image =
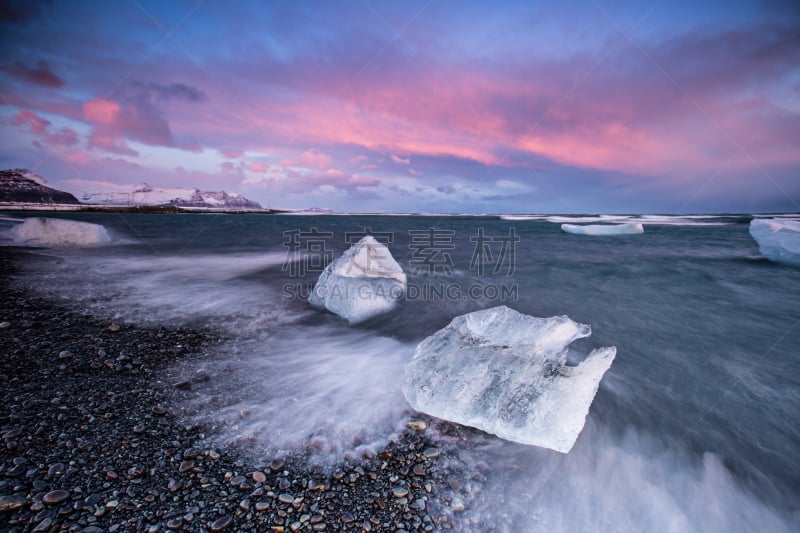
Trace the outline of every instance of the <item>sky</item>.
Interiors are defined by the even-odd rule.
[[[192,187],[241,193],[269,208],[320,208],[357,212],[576,213],[680,213],[800,211],[800,3],[776,1],[526,1],[522,2],[420,1],[267,2],[122,0],[107,2],[0,0],[0,167],[33,169],[53,186],[73,193],[130,191],[143,181],[155,187]]]

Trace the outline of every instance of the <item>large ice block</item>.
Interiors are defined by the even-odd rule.
[[[773,261],[791,264],[800,265],[800,221],[796,220],[764,219],[753,219],[750,224],[749,232],[759,245],[759,250],[764,256]]]
[[[64,219],[33,217],[26,220],[12,229],[12,235],[16,241],[33,246],[49,246],[53,247],[86,246],[109,243],[111,239],[105,227],[101,225]]]
[[[644,231],[642,223],[603,224],[583,225],[566,223],[561,225],[562,231],[573,234],[600,236],[610,236],[636,234],[640,234]]]
[[[567,316],[540,318],[522,314],[504,305],[455,317],[449,325],[422,341],[406,366],[403,392],[413,409],[447,420],[474,427],[512,441],[549,448],[564,453],[571,449],[583,427],[589,409],[604,373],[610,368],[616,354],[616,347],[597,348],[575,367],[566,366],[567,349],[573,341],[591,335],[590,326],[574,322]]]
[[[392,310],[405,293],[407,286],[407,278],[400,265],[395,261],[387,247],[368,234],[349,249],[340,257],[328,265],[320,276],[307,300],[311,305],[326,309],[346,319],[352,324],[358,323]]]

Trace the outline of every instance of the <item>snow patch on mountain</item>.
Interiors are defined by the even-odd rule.
[[[89,193],[81,194],[81,202],[96,205],[123,206],[165,206],[222,208],[253,209],[262,209],[261,205],[238,194],[221,191],[201,191],[196,188],[155,188],[143,182],[130,192]]]

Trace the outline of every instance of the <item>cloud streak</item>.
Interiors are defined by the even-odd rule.
[[[597,13],[548,7],[535,32],[522,23],[534,17],[528,5],[514,4],[495,16],[502,36],[475,22],[490,15],[483,6],[467,2],[458,12],[434,4],[419,21],[391,5],[377,6],[383,22],[367,9],[287,6],[279,13],[273,8],[201,6],[179,40],[181,47],[151,46],[165,37],[140,20],[141,12],[119,6],[107,12],[82,13],[97,18],[104,35],[85,36],[57,3],[47,9],[58,30],[50,41],[39,39],[35,31],[43,24],[34,13],[8,23],[8,30],[27,52],[11,54],[0,78],[8,106],[4,124],[24,130],[44,146],[71,148],[70,157],[101,169],[109,163],[102,154],[141,164],[141,172],[173,179],[238,179],[242,187],[274,194],[336,192],[367,200],[372,207],[412,208],[433,190],[438,198],[466,195],[476,210],[486,210],[483,198],[495,197],[499,210],[516,210],[554,188],[556,197],[578,210],[588,190],[600,209],[623,205],[682,206],[692,190],[713,205],[735,205],[752,210],[753,192],[770,191],[771,201],[791,206],[800,188],[790,177],[800,170],[796,140],[800,135],[800,26],[786,15],[714,10],[685,14],[703,19],[697,26],[675,24],[655,15],[627,40]],[[640,19],[632,8],[619,8],[611,17]],[[724,188],[704,189],[709,176],[719,175]],[[385,23],[403,34],[388,40]],[[109,50],[99,50],[96,40],[102,38]],[[130,27],[119,27],[118,20],[132,20]],[[69,72],[69,84],[55,73]]]

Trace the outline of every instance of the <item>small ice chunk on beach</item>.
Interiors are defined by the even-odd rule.
[[[111,242],[111,239],[105,227],[101,225],[64,219],[34,217],[25,219],[22,223],[12,228],[12,235],[17,242],[32,246],[59,247],[100,245]]]
[[[800,265],[800,220],[755,219],[750,222],[749,232],[758,244],[761,254],[773,261],[791,264]]]
[[[405,293],[407,286],[407,278],[401,266],[395,261],[387,247],[368,234],[341,256],[327,266],[320,276],[307,300],[315,307],[324,308],[348,320],[352,325],[392,310]]]
[[[572,234],[600,236],[610,236],[636,234],[640,234],[644,232],[643,225],[639,223],[609,224],[581,225],[564,223],[561,226],[562,231]]]
[[[571,449],[581,431],[602,377],[610,367],[616,354],[616,347],[597,348],[575,367],[565,366],[568,348],[573,341],[591,335],[590,326],[574,322],[567,316],[540,318],[522,314],[503,305],[458,316],[447,326],[421,342],[405,368],[404,395],[414,409],[446,420],[474,427],[508,440],[547,448],[566,453]]]

